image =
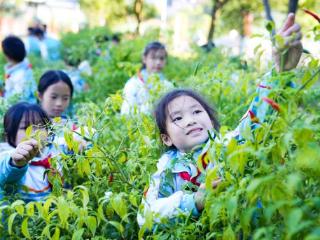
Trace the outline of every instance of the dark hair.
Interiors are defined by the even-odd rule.
[[[120,36],[117,34],[113,34],[111,40],[118,43],[120,42]]]
[[[147,56],[151,51],[164,50],[166,54],[167,57],[167,52],[165,47],[166,46],[161,43],[157,41],[153,41],[153,42],[148,43],[146,47],[145,47],[143,52],[143,56]],[[146,67],[144,63],[143,62],[143,65],[141,69],[147,68]]]
[[[25,46],[21,39],[15,36],[7,36],[2,42],[2,46],[3,52],[9,59],[19,63],[20,62],[22,62],[26,56],[26,51]]]
[[[46,90],[48,87],[61,81],[65,83],[69,86],[70,90],[71,98],[73,94],[73,85],[71,81],[69,76],[64,72],[60,70],[47,70],[40,78],[40,80],[38,86],[38,92],[43,95]]]
[[[35,29],[32,27],[28,27],[28,34],[30,35],[34,35]]]
[[[157,125],[160,131],[160,134],[167,134],[166,121],[168,113],[168,106],[170,102],[178,97],[183,96],[188,96],[193,98],[197,101],[198,101],[208,114],[213,124],[214,128],[218,131],[220,127],[220,124],[217,118],[217,115],[215,110],[199,95],[193,91],[192,90],[184,89],[177,89],[172,91],[171,91],[161,98],[157,105],[155,109],[155,116]]]
[[[43,109],[37,104],[30,104],[26,102],[21,102],[10,107],[7,111],[4,117],[4,132],[6,141],[12,146],[16,148],[15,142],[20,123],[24,115],[25,117],[25,128],[33,124],[40,124],[48,127],[48,124],[51,122],[50,119]]]
[[[43,38],[45,33],[44,30],[43,30],[39,27],[35,28],[34,29],[34,35],[40,39],[42,39]]]

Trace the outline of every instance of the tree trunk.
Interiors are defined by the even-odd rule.
[[[266,15],[267,20],[273,22],[274,24],[274,21],[272,17],[271,10],[269,2],[269,0],[263,0],[264,7]],[[276,35],[275,34],[275,30],[273,28],[272,32],[272,36]]]
[[[298,0],[289,0],[288,14],[289,13],[296,13],[296,12],[298,5]]]
[[[271,10],[269,2],[269,0],[263,0],[264,8],[266,13],[266,17],[268,21],[274,22],[274,21],[271,14]]]
[[[137,20],[136,34],[139,34],[140,30],[140,26],[142,19],[142,14],[143,4],[144,0],[135,0],[134,5],[134,14]]]
[[[209,45],[210,43],[211,45],[212,41],[214,35],[215,27],[216,16],[219,9],[220,10],[223,6],[228,0],[213,0],[213,4],[211,14],[211,19],[209,31],[207,41]]]

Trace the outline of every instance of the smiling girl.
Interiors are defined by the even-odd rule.
[[[206,162],[203,157],[209,149],[211,141],[215,141],[219,138],[218,131],[220,126],[214,110],[210,106],[201,96],[191,90],[182,89],[178,89],[170,92],[161,98],[155,109],[155,116],[162,142],[169,148],[158,161],[157,170],[152,176],[147,190],[142,201],[141,211],[138,215],[138,222],[140,226],[144,224],[146,214],[151,213],[157,222],[163,217],[171,219],[182,213],[186,215],[199,216],[204,207],[206,188],[204,183],[207,170],[216,167],[213,162]],[[241,120],[235,131],[229,133],[227,140],[233,137],[240,141],[244,140],[243,135],[249,130],[253,131],[262,123],[266,121],[267,117],[274,111],[279,111],[279,107],[273,100],[268,98],[271,90],[277,85],[277,81],[273,78],[272,73],[266,75],[263,82],[258,85],[257,92],[247,112]],[[287,47],[287,51],[290,56],[285,63],[285,70],[289,70],[295,67],[299,61],[302,51],[300,26],[294,23],[294,14],[289,14],[284,26],[279,32],[284,38],[288,38]],[[216,188],[223,179],[218,178],[211,182],[212,188]],[[276,69],[280,70],[279,63],[276,59]],[[197,160],[201,156],[201,163],[197,165]],[[289,39],[291,35],[295,36]],[[197,167],[202,164],[200,168]]]

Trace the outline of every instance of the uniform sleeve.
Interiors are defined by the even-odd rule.
[[[129,114],[132,112],[132,108],[137,104],[136,97],[137,92],[137,88],[134,83],[135,78],[132,78],[128,80],[128,81],[125,85],[124,89],[123,90],[123,101],[121,109],[121,114]]]
[[[148,212],[151,212],[154,217],[154,222],[160,222],[160,219],[165,217],[168,218],[172,218],[183,212],[189,214],[190,212],[194,216],[198,216],[199,213],[196,207],[194,197],[194,193],[185,193],[181,190],[176,189],[173,187],[163,186],[163,175],[166,165],[169,160],[168,156],[163,156],[159,161],[158,165],[158,169],[156,173],[152,175],[151,181],[148,189],[142,201],[143,209],[143,213],[138,213],[138,222],[141,227],[145,221],[145,217]],[[161,193],[160,188],[165,188],[166,192],[165,196]]]
[[[28,164],[25,166],[21,168],[16,167],[10,164],[10,155],[8,154],[3,155],[2,153],[2,155],[0,158],[0,184],[1,186],[7,183],[14,183],[19,181],[25,174],[28,168]]]
[[[252,132],[257,128],[261,126],[262,123],[266,121],[269,116],[275,111],[279,111],[279,105],[273,100],[269,98],[270,93],[272,89],[278,86],[279,82],[272,79],[272,72],[266,74],[261,82],[257,87],[255,96],[249,107],[247,111],[240,121],[239,125],[237,127],[234,131],[229,134],[229,136],[236,138],[239,142],[245,139],[248,132]]]

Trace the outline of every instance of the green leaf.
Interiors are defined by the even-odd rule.
[[[8,219],[8,231],[9,235],[12,235],[12,229],[13,223],[15,218],[18,213],[14,213],[10,215]]]
[[[120,233],[122,235],[124,231],[124,228],[121,223],[114,221],[109,221],[108,223],[115,227]]]
[[[26,212],[27,216],[32,217],[34,216],[34,207],[35,203],[33,202],[31,202],[27,204],[25,208],[26,208]]]
[[[275,28],[274,22],[270,21],[268,21],[266,25],[266,28],[270,33],[274,30],[272,29],[276,29]]]
[[[116,194],[118,195],[113,195],[111,198],[111,203],[112,207],[121,218],[122,220],[127,221],[127,204],[125,200],[123,199],[123,195],[121,194]]]
[[[82,228],[77,230],[73,233],[72,238],[72,240],[82,240],[82,236],[84,232],[84,229]]]
[[[231,226],[229,225],[226,230],[223,231],[223,234],[222,239],[225,240],[235,240],[236,238],[236,236]]]
[[[67,228],[68,224],[68,219],[70,215],[70,207],[68,203],[64,198],[65,197],[59,197],[58,200],[57,207],[58,215],[60,219],[61,223],[61,225]]]
[[[24,236],[25,237],[29,239],[31,239],[30,234],[28,228],[28,222],[29,218],[25,218],[22,223],[21,228],[22,232]]]
[[[95,217],[93,216],[88,216],[86,223],[93,236],[94,236],[96,231],[97,225],[97,221]]]
[[[129,199],[130,202],[133,206],[138,207],[137,196],[139,195],[135,192],[132,192],[131,194],[130,192]]]
[[[27,139],[31,138],[32,131],[33,129],[32,125],[31,125],[27,127],[26,131],[25,135],[26,133],[26,137]]]
[[[51,239],[52,240],[59,240],[60,238],[60,229],[61,228],[57,227],[56,226],[54,234]]]
[[[41,234],[41,237],[45,236],[46,237],[49,239],[51,238],[50,233],[50,226],[52,225],[46,225]]]

